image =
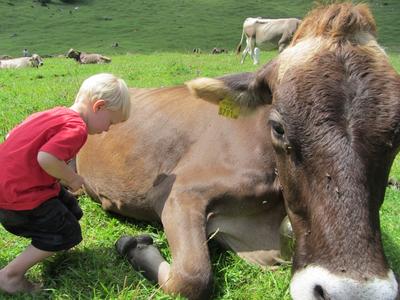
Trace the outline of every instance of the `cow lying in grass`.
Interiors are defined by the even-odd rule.
[[[161,255],[149,236],[122,236],[117,243],[117,251],[149,279],[158,283],[166,293],[179,294],[191,299],[206,299],[211,297],[213,274],[207,242],[211,237],[248,261],[261,265],[271,265],[280,261],[279,226],[286,213],[291,220],[296,242],[292,268],[291,295],[294,300],[394,300],[398,295],[398,283],[386,259],[381,239],[379,209],[384,199],[389,171],[400,146],[400,77],[392,67],[385,53],[377,43],[375,22],[367,6],[342,3],[316,9],[305,18],[288,48],[256,72],[223,76],[219,78],[199,78],[180,86],[150,89],[132,89],[132,114],[128,121],[111,129],[108,133],[90,137],[77,158],[77,171],[86,178],[86,192],[106,210],[141,220],[161,220],[171,251],[172,260],[169,264]]]
[[[34,67],[38,68],[38,67],[43,65],[43,61],[41,57],[36,54],[34,54],[30,57],[24,57],[16,58],[12,59],[0,60],[0,69],[17,68]]]
[[[81,64],[98,64],[107,63],[111,62],[111,58],[98,54],[94,54],[82,52],[75,50],[71,48],[68,52],[66,56],[68,58],[72,58],[74,59]]]

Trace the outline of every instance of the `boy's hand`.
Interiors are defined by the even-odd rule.
[[[51,154],[46,152],[40,151],[38,154],[37,159],[39,164],[45,172],[57,179],[59,179],[62,184],[69,187],[71,191],[75,192],[81,188],[84,183],[84,179],[68,166],[64,161],[60,160],[56,157]]]
[[[77,174],[74,175],[77,175],[73,177],[71,181],[67,182],[63,180],[62,179],[61,183],[66,186],[73,192],[75,192],[79,190],[84,184],[84,178]]]

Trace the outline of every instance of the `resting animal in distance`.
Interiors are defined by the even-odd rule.
[[[9,59],[4,60],[0,60],[0,69],[17,68],[33,67],[37,68],[43,65],[43,60],[39,55],[35,54],[34,54],[30,57],[24,57]]]
[[[68,52],[66,56],[68,58],[72,58],[74,59],[81,64],[98,64],[107,63],[111,62],[111,58],[98,54],[94,54],[82,52],[75,50],[71,48]]]

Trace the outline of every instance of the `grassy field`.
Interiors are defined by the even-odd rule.
[[[113,57],[113,63],[106,65],[79,65],[70,60],[58,58],[46,59],[43,67],[38,69],[2,70],[0,76],[0,142],[10,129],[31,113],[59,105],[70,105],[80,84],[86,77],[99,72],[111,72],[125,79],[129,86],[148,87],[158,87],[180,84],[197,76],[218,76],[229,73],[251,71],[257,69],[248,61],[243,65],[238,64],[238,57],[232,54],[215,56],[203,54],[199,55],[175,53],[160,53],[157,54],[123,55]],[[104,212],[100,206],[86,197],[81,197],[80,202],[85,214],[81,222],[84,240],[79,246],[66,253],[60,253],[49,260],[33,268],[28,274],[33,281],[42,281],[46,289],[33,299],[54,299],[61,300],[72,299],[175,299],[164,294],[132,269],[128,262],[117,255],[114,249],[114,243],[122,234],[150,233],[165,256],[170,259],[166,238],[159,224],[149,224],[123,218]],[[252,299],[286,300],[290,299],[288,288],[290,280],[290,268],[282,267],[275,271],[262,270],[245,262],[232,253],[223,251],[216,244],[211,244],[211,253],[215,280],[214,291],[215,300]],[[382,227],[384,244],[389,261],[396,273],[400,274],[400,191],[388,186],[385,202],[381,210]],[[3,266],[27,246],[28,241],[9,234],[0,226],[0,266]],[[392,175],[400,180],[400,161],[398,157],[392,169]],[[392,54],[391,59],[396,68],[400,70],[400,54]],[[28,296],[7,296],[0,293],[0,299],[32,299]],[[276,52],[262,53],[262,61],[266,61],[275,56]]]
[[[238,0],[116,0],[77,0],[72,4],[65,4],[58,0],[52,0],[51,4],[44,6],[33,0],[1,0],[0,5],[0,55],[22,56],[22,49],[26,48],[41,55],[64,54],[72,47],[82,51],[102,53],[110,55],[133,53],[176,52],[191,52],[193,48],[199,48],[208,53],[214,47],[223,47],[231,51],[235,49],[240,39],[244,18],[251,16],[261,16],[270,18],[289,17],[303,17],[313,4],[314,0],[283,0],[275,1],[253,0],[244,1]],[[376,18],[379,30],[379,39],[382,45],[392,51],[400,52],[400,0],[365,0],[370,6]],[[111,47],[114,42],[120,43],[118,48]]]

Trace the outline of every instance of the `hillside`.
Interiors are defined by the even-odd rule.
[[[92,51],[110,54],[166,52],[189,52],[194,48],[201,48],[203,52],[208,52],[214,47],[222,47],[233,51],[240,39],[243,20],[249,16],[260,16],[273,18],[284,17],[303,17],[313,4],[312,0],[284,0],[276,1],[254,0],[243,1],[239,0],[117,0],[77,0],[72,4],[66,4],[58,0],[53,0],[46,7],[33,0],[1,0],[0,5],[0,55],[20,56],[23,48],[28,48],[31,53],[35,52],[43,55],[64,53],[72,47],[85,51]],[[368,0],[378,23],[380,43],[392,51],[400,51],[400,0]],[[116,42],[120,45],[117,49],[110,46]]]

